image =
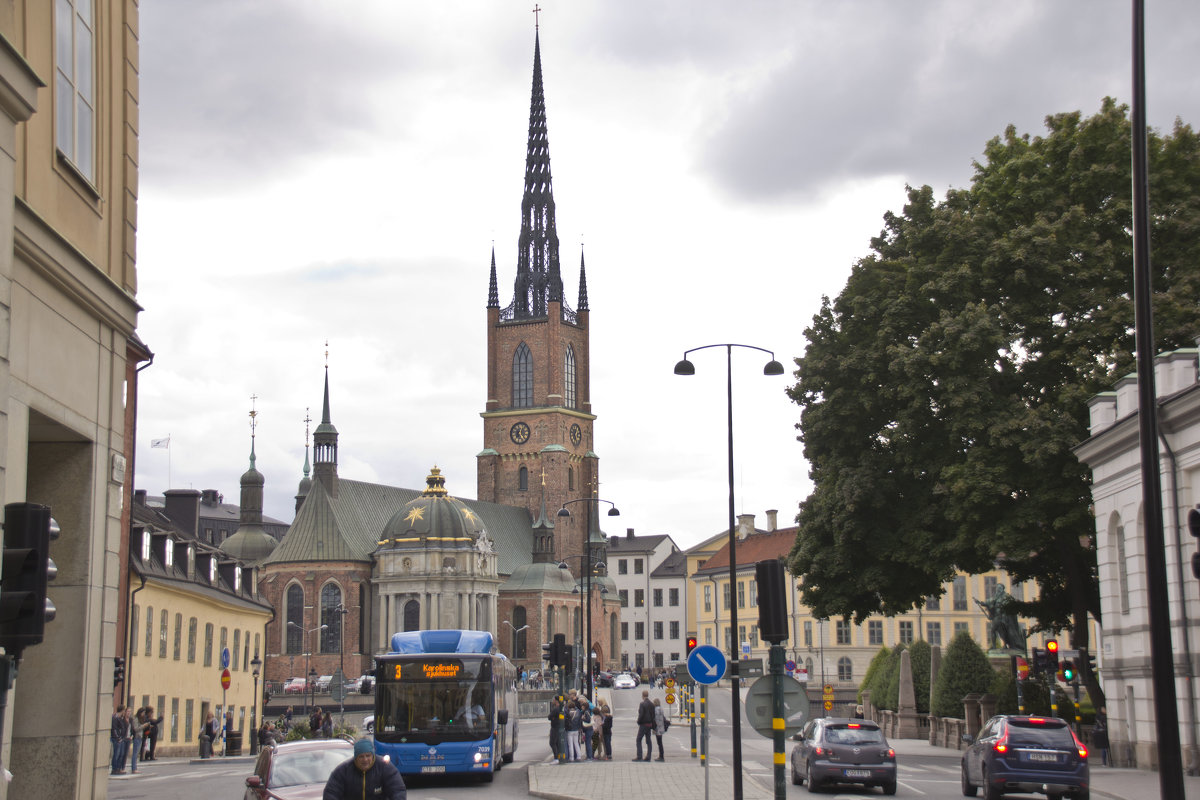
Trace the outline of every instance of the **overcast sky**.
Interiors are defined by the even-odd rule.
[[[725,529],[727,510],[725,350],[694,353],[695,378],[671,374],[685,349],[733,341],[772,350],[788,371],[784,377],[763,377],[764,353],[734,349],[735,506],[765,528],[768,508],[787,526],[812,488],[795,428],[800,412],[784,393],[822,295],[836,296],[888,210],[901,210],[906,184],[964,188],[987,140],[1009,125],[1038,136],[1048,114],[1074,110],[1095,114],[1106,94],[1131,102],[1131,4],[1128,0],[862,1],[540,0],[540,35],[554,191],[566,296],[575,305],[581,241],[586,255],[591,316],[591,387],[603,496],[621,508],[606,533],[670,534],[682,548]],[[346,478],[417,488],[436,463],[456,496],[475,497],[476,455],[482,448],[488,270],[494,243],[502,307],[512,300],[532,75],[534,17],[530,0],[411,2],[392,0],[146,0],[140,18],[139,334],[156,356],[141,376],[135,483],[153,495],[169,488],[217,489],[236,504],[250,449],[250,397],[257,395],[257,466],[266,478],[266,514],[290,522],[305,453],[305,413],[319,421],[327,347],[333,420],[340,433],[339,473]],[[1148,119],[1158,129],[1200,121],[1200,2],[1147,2]],[[151,449],[151,440],[169,436],[171,449]]]

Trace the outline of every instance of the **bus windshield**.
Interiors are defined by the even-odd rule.
[[[474,658],[457,655],[427,655],[380,661],[376,691],[375,738],[381,742],[420,742],[432,744],[437,742],[478,740],[491,736],[494,705],[491,664],[489,658]]]

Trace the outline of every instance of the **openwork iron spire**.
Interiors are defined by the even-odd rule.
[[[586,278],[586,274],[583,251],[581,246],[580,276],[579,283],[578,311],[585,311],[589,310],[588,302]]]
[[[522,220],[514,295],[514,317],[518,319],[546,317],[549,302],[563,302],[563,291],[559,259],[559,243],[556,231],[545,104],[540,57],[540,38],[535,32],[534,68],[522,211]]]
[[[499,300],[496,270],[495,248],[493,243],[491,258],[490,281],[489,283],[488,308],[499,308]]]

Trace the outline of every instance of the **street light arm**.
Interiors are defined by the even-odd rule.
[[[771,356],[771,360],[765,365],[763,370],[765,375],[780,375],[784,373],[784,369],[781,363],[776,360],[774,352],[765,348],[752,345],[732,343],[706,345],[684,351],[684,358],[674,366],[674,373],[678,375],[690,376],[695,374],[694,366],[687,358],[689,354],[701,350],[718,347],[723,347],[727,349],[727,354],[731,359],[731,348],[738,347],[751,349],[766,353]]]
[[[572,516],[566,506],[573,503],[585,502],[592,503],[605,503],[611,506],[610,510],[607,512],[608,516],[620,516],[620,512],[612,501],[596,498],[577,498],[579,499],[569,500],[563,503],[561,508],[557,513],[558,517],[569,518]]]

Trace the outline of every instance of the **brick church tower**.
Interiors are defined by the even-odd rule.
[[[584,552],[584,540],[603,541],[594,503],[568,505],[569,520],[555,515],[566,502],[594,497],[598,481],[598,457],[592,449],[594,420],[590,398],[589,314],[584,263],[581,253],[577,309],[572,309],[564,296],[555,219],[539,39],[535,36],[534,68],[517,266],[512,303],[500,308],[494,247],[492,253],[487,315],[487,399],[484,413],[484,448],[477,458],[479,499],[527,509],[534,520],[544,514],[556,521],[553,550],[542,557],[559,559]]]

